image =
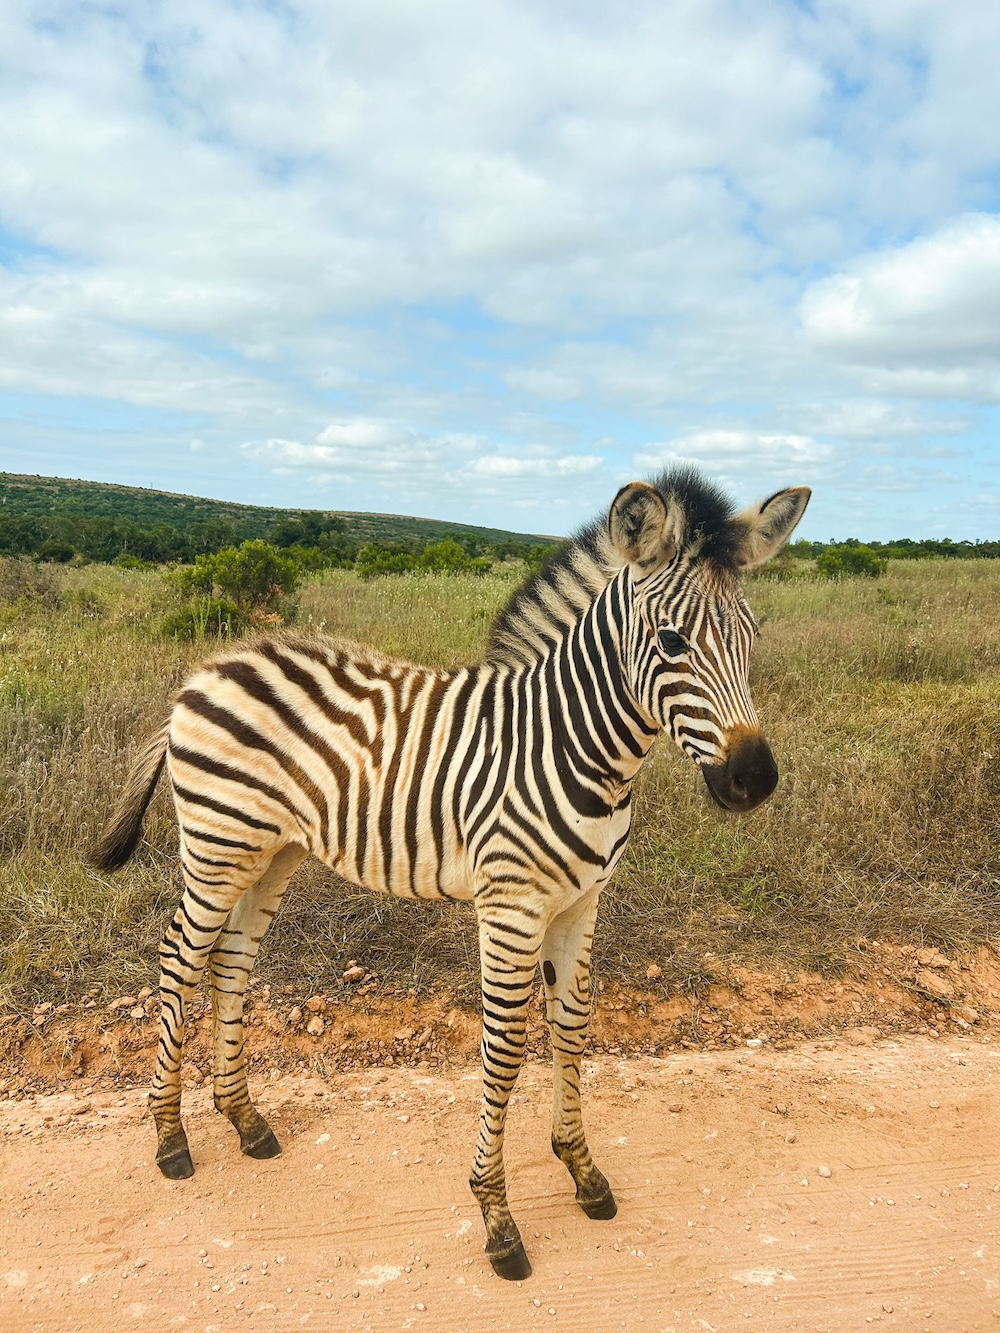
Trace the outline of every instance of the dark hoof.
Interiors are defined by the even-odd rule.
[[[162,1173],[167,1179],[180,1180],[191,1178],[194,1174],[194,1167],[190,1152],[186,1147],[162,1159],[157,1158],[156,1163]]]
[[[609,1220],[614,1218],[618,1212],[617,1204],[612,1193],[609,1189],[606,1194],[594,1199],[577,1199],[578,1204],[588,1217],[594,1220]]]
[[[241,1150],[245,1155],[258,1160],[270,1159],[281,1154],[281,1145],[272,1131],[268,1130],[263,1138],[250,1145],[241,1145]]]
[[[499,1277],[509,1281],[517,1281],[526,1279],[531,1276],[532,1268],[520,1241],[513,1250],[502,1256],[489,1255],[491,1265]]]

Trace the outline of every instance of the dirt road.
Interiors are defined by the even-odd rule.
[[[548,1148],[548,1070],[529,1063],[512,1108],[508,1141],[510,1195],[535,1272],[521,1285],[495,1278],[483,1256],[481,1220],[466,1183],[478,1101],[477,1068],[440,1073],[395,1067],[320,1079],[300,1074],[256,1080],[262,1103],[284,1144],[284,1156],[262,1164],[239,1156],[233,1131],[211,1109],[206,1087],[187,1093],[187,1119],[198,1174],[189,1182],[169,1183],[155,1170],[143,1088],[84,1096],[71,1092],[0,1103],[0,1326],[6,1333],[125,1330],[413,1329],[440,1332],[489,1329],[656,1330],[661,1333],[889,1328],[957,1333],[1000,1326],[1000,1040],[996,1035],[847,1040],[624,1060],[603,1056],[588,1064],[586,1105],[594,1156],[613,1182],[621,1209],[614,1222],[589,1222],[573,1203],[570,1181]]]

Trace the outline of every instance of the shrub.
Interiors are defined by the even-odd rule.
[[[37,549],[36,554],[39,559],[48,562],[64,564],[72,560],[76,554],[76,550],[71,544],[53,539],[43,542]]]
[[[253,613],[277,613],[284,609],[284,600],[297,590],[303,573],[297,561],[263,540],[244,541],[241,546],[225,548],[215,553],[199,555],[194,565],[170,572],[182,596],[221,599],[236,606],[244,618],[249,619]]]
[[[247,628],[248,619],[237,605],[224,599],[213,597],[196,597],[186,606],[166,618],[162,626],[162,632],[165,636],[182,640],[195,640],[208,637],[232,638],[237,637]]]
[[[878,578],[885,572],[887,561],[881,558],[869,547],[860,543],[849,542],[830,546],[816,557],[816,568],[819,573],[829,579],[848,577]]]
[[[51,565],[40,566],[24,556],[11,557],[0,557],[0,604],[13,605],[35,605],[50,609],[56,609],[60,603],[59,585]]]
[[[417,567],[416,557],[406,551],[395,551],[376,543],[367,543],[359,548],[355,567],[361,578],[367,580],[385,575],[400,574],[414,571]]]
[[[417,562],[419,568],[437,572],[456,573],[468,572],[483,574],[490,570],[494,562],[490,556],[471,557],[459,543],[452,539],[446,538],[439,542],[426,545]]]

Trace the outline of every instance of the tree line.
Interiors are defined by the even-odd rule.
[[[237,547],[256,536],[229,519],[210,518],[194,523],[186,531],[163,522],[144,524],[125,517],[79,517],[68,515],[19,515],[0,513],[0,555],[27,556],[35,560],[62,563],[86,561],[132,567],[177,563],[188,565]],[[552,546],[513,539],[487,540],[470,533],[450,533],[437,542],[428,542],[417,535],[394,541],[373,541],[351,536],[343,519],[324,513],[306,513],[298,517],[279,519],[266,533],[267,544],[286,553],[306,571],[327,568],[357,568],[364,577],[420,569],[483,571],[501,560],[520,559],[531,565],[539,563]]]

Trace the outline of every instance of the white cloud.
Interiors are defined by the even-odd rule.
[[[558,455],[540,444],[514,452],[480,438],[455,434],[432,436],[421,434],[392,421],[367,418],[344,418],[324,428],[313,443],[274,438],[261,443],[244,443],[243,453],[267,464],[276,474],[306,473],[326,482],[337,480],[366,481],[371,487],[400,486],[400,492],[422,497],[435,492],[440,498],[471,501],[509,491],[511,503],[524,506],[540,503],[535,493],[518,494],[523,484],[552,479],[564,483],[559,499],[567,502],[567,487],[602,469],[605,461],[597,455]]]
[[[575,476],[591,472],[602,466],[603,461],[599,456],[585,455],[573,455],[559,458],[515,457],[498,454],[493,454],[475,459],[469,466],[468,471],[478,475],[496,478],[547,477]]]
[[[807,338],[817,347],[876,373],[880,386],[908,396],[950,398],[995,396],[1000,388],[1000,216],[978,214],[961,217],[931,235],[857,260],[849,272],[839,273],[811,285],[802,299],[802,322]]]
[[[826,464],[834,455],[832,447],[806,436],[762,434],[748,430],[719,429],[696,432],[668,443],[647,445],[632,457],[636,468],[653,469],[683,463],[690,463],[722,469],[763,470],[769,473],[786,466],[791,469],[806,467],[813,470]]]

